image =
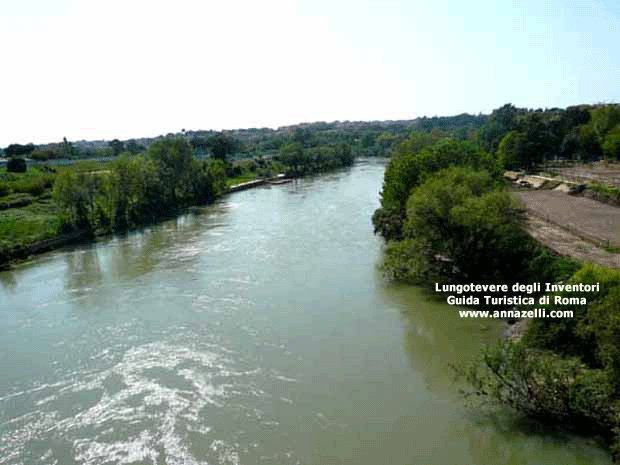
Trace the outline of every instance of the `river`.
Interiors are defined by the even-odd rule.
[[[383,242],[372,234],[370,218],[379,201],[384,165],[380,160],[360,160],[351,169],[285,184],[234,193],[210,206],[135,233],[54,251],[0,274],[0,464],[239,464],[243,465],[332,464],[380,465],[385,464],[609,464],[609,457],[588,440],[540,428],[506,412],[481,413],[467,408],[456,392],[449,364],[473,358],[481,345],[497,342],[503,327],[498,322],[460,319],[456,310],[436,296],[412,287],[385,284],[377,270]]]

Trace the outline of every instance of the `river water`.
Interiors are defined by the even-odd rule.
[[[503,327],[498,322],[460,319],[456,310],[437,297],[414,288],[386,284],[376,269],[382,250],[381,240],[373,235],[370,218],[378,203],[384,168],[382,161],[362,160],[349,169],[284,185],[264,187],[233,194],[208,207],[127,236],[68,248],[43,255],[0,275],[0,464],[311,464],[609,464],[609,456],[587,440],[540,428],[505,412],[485,414],[467,408],[456,393],[449,364],[472,358],[481,345],[497,342]]]

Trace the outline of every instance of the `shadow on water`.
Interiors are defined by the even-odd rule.
[[[514,463],[536,463],[536,455],[532,453],[542,446],[556,447],[565,454],[569,453],[576,463],[592,463],[596,456],[596,463],[602,463],[611,462],[611,458],[602,438],[581,436],[558,426],[547,424],[527,417],[510,410],[498,407],[487,407],[470,411],[467,417],[469,421],[462,431],[463,436],[468,437],[473,450],[486,451],[499,450],[501,443],[501,448],[507,450],[513,458]],[[505,445],[513,445],[522,444],[525,438],[529,444],[539,446],[527,448],[510,447],[508,450]]]
[[[92,288],[103,280],[120,282],[136,278],[154,271],[162,262],[167,261],[182,248],[193,242],[199,233],[222,226],[222,223],[212,224],[210,210],[195,209],[186,214],[157,225],[101,239],[95,243],[81,247],[66,253],[67,272],[66,289]],[[220,213],[226,209],[219,207],[215,211]]]
[[[83,297],[90,294],[93,288],[100,285],[103,281],[103,273],[99,257],[96,248],[90,248],[82,251],[68,254],[65,257],[67,275],[65,281],[65,290],[72,293],[75,297]]]
[[[428,388],[433,392],[445,394],[460,406],[461,421],[453,422],[453,436],[464,438],[473,463],[538,464],[542,453],[547,459],[552,458],[558,463],[590,464],[595,463],[609,463],[610,459],[600,438],[589,438],[577,435],[570,431],[533,420],[508,409],[489,405],[469,404],[459,396],[453,367],[476,359],[483,345],[493,345],[500,341],[506,324],[498,320],[462,319],[458,313],[458,307],[448,305],[442,297],[430,291],[404,285],[394,284],[385,286],[380,291],[386,301],[400,312],[405,326],[404,348],[413,369],[423,374]]]
[[[450,367],[474,359],[477,355],[481,346],[495,344],[500,338],[504,327],[503,323],[496,320],[464,319],[459,316],[458,307],[450,306],[439,296],[433,293],[416,287],[395,284],[383,287],[382,292],[387,302],[399,310],[405,324],[405,348],[412,367],[425,374],[426,380],[434,389],[450,386],[455,375]]]
[[[5,271],[0,271],[0,284],[3,290],[7,292],[14,293],[17,287],[17,282],[16,273],[10,270]]]

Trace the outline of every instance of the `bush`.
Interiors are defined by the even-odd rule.
[[[478,282],[510,283],[527,281],[527,261],[530,257],[534,242],[522,230],[522,209],[519,203],[505,191],[497,190],[493,177],[487,172],[464,167],[452,167],[435,173],[412,191],[408,201],[403,237],[414,242],[416,251],[402,250],[404,246],[391,250],[386,256],[392,274],[415,277],[435,276],[438,281],[453,282],[474,279]],[[430,268],[426,269],[408,269],[412,265]],[[413,255],[420,253],[425,257],[412,260]],[[402,254],[403,262],[398,264],[398,252]],[[427,284],[414,279],[417,284]]]
[[[31,153],[30,158],[34,160],[44,161],[58,158],[58,154],[57,151],[51,148],[46,149],[42,149],[36,150]]]
[[[404,218],[406,204],[412,189],[434,173],[450,166],[468,166],[477,169],[484,169],[492,173],[493,177],[499,176],[498,166],[494,158],[469,141],[456,141],[448,139],[444,139],[431,146],[426,147],[417,153],[403,153],[392,158],[385,171],[383,187],[381,194],[381,207],[386,213],[377,214],[373,219],[375,230],[381,233],[386,240],[396,239],[400,237],[388,235],[393,231],[398,232],[403,225],[391,224],[385,225],[381,222],[385,220],[391,223],[400,215]]]
[[[9,183],[5,181],[0,181],[0,197],[3,197],[11,193],[12,190]]]
[[[473,396],[483,402],[491,402],[507,406],[546,423],[558,423],[589,434],[602,434],[609,442],[613,440],[615,428],[619,425],[617,415],[618,402],[614,396],[609,377],[604,371],[589,368],[576,358],[563,358],[553,353],[533,350],[520,343],[504,343],[492,348],[484,349],[480,359],[469,365],[455,368],[458,376],[465,379],[471,388],[462,392],[467,396]]]
[[[225,189],[226,164],[219,160],[200,161],[193,159],[191,146],[182,139],[167,139],[153,144],[146,154],[130,157],[122,153],[104,173],[95,166],[75,166],[59,174],[54,185],[53,198],[58,205],[61,218],[65,225],[87,229],[91,231],[128,228],[137,225],[153,222],[160,218],[176,213],[178,209],[191,204],[208,202]]]
[[[26,172],[27,168],[27,166],[26,161],[22,158],[10,158],[7,164],[7,171],[10,172],[18,173],[22,173]]]
[[[560,319],[542,318],[532,320],[524,339],[529,346],[554,351],[565,356],[573,356],[580,357],[583,362],[594,368],[611,367],[609,359],[603,354],[612,351],[608,346],[609,337],[607,331],[612,331],[616,324],[615,315],[620,309],[620,303],[612,299],[616,294],[616,289],[620,289],[620,270],[602,267],[588,264],[583,266],[568,282],[572,284],[599,284],[599,292],[563,292],[555,294],[564,297],[583,297],[587,299],[588,305],[554,305],[552,295],[550,305],[546,305],[547,313],[553,310],[573,310],[573,317]],[[617,342],[620,351],[620,337]]]
[[[602,149],[606,160],[620,160],[620,124],[612,129],[605,137],[604,141],[602,145]]]

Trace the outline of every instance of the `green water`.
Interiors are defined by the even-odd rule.
[[[381,161],[360,161],[352,169],[284,185],[259,188],[234,194],[213,205],[143,231],[39,256],[9,272],[0,273],[0,464],[373,464],[608,464],[610,458],[587,440],[539,428],[505,412],[487,416],[467,409],[457,396],[449,365],[473,357],[482,344],[496,342],[503,328],[497,321],[461,320],[454,308],[416,288],[386,285],[376,270],[383,243],[372,234],[371,216],[378,203],[384,167]]]

